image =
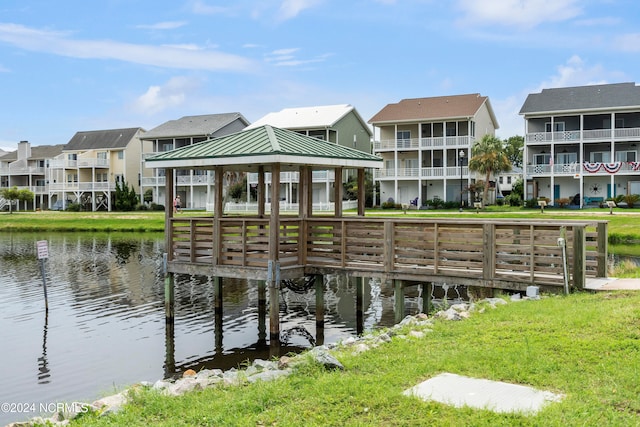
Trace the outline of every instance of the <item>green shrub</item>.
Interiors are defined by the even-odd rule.
[[[80,212],[81,210],[81,205],[78,203],[70,203],[66,206],[65,210],[71,212]]]

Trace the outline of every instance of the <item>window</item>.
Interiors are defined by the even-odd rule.
[[[620,152],[616,152],[616,161],[625,162],[635,162],[636,160],[636,151],[618,151]]]
[[[590,158],[590,162],[595,163],[595,162],[606,163],[610,162],[610,152],[591,152],[589,158]]]
[[[550,154],[544,153],[539,153],[541,154],[536,154],[533,156],[534,160],[534,165],[545,165],[550,164]]]
[[[507,184],[511,184],[512,182],[512,178],[511,176],[507,176]]]
[[[120,161],[121,160],[124,158],[124,151],[118,151],[117,153],[117,157]]]
[[[97,159],[107,160],[107,152],[98,152],[97,155]]]
[[[67,182],[70,183],[77,183],[78,181],[78,175],[76,174],[67,174]]]
[[[410,137],[411,139],[410,131],[406,130],[402,130],[404,131],[397,131],[397,144],[398,148],[409,148],[410,146]]]
[[[457,134],[457,123],[455,122],[447,122],[446,125],[446,136],[456,136]]]
[[[564,153],[557,153],[556,156],[556,164],[569,164],[577,162],[577,153],[572,153],[568,152],[566,153],[562,152]]]
[[[503,178],[501,175],[499,178],[499,183],[502,184],[503,184]]]
[[[124,183],[124,176],[122,174],[118,174],[116,175],[115,176],[115,182],[120,183]]]
[[[418,159],[414,159],[405,159],[404,162],[405,168],[410,169],[414,168],[417,169],[418,167]]]
[[[565,130],[565,122],[554,122],[553,125],[553,131],[556,132],[564,132]],[[546,122],[545,125],[545,131],[548,132],[552,132],[551,127],[551,122]]]
[[[67,155],[68,160],[72,160],[73,161],[77,160],[77,154],[75,153],[71,153]]]

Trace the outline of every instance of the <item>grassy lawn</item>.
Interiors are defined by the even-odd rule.
[[[390,342],[356,356],[350,349],[334,353],[346,371],[326,371],[310,362],[303,365],[290,377],[272,382],[261,382],[235,387],[215,388],[189,393],[178,398],[165,397],[154,391],[140,391],[121,413],[105,417],[86,415],[72,422],[71,426],[420,426],[628,426],[639,424],[640,418],[640,327],[640,292],[606,293],[543,297],[540,301],[522,301],[475,313],[468,319],[456,322],[437,320],[431,331],[422,337],[402,338],[397,336]],[[460,409],[401,395],[404,390],[443,372],[526,385],[565,395],[563,401],[550,404],[536,415],[502,414],[467,408]]]

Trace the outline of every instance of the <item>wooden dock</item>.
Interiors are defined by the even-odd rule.
[[[444,218],[415,219],[358,217],[354,218],[315,217],[303,219],[282,217],[279,224],[277,257],[269,251],[270,219],[229,217],[215,218],[171,218],[170,240],[171,246],[168,266],[169,272],[265,280],[296,279],[306,275],[336,273],[359,277],[375,277],[385,280],[446,283],[521,291],[532,285],[561,292],[565,286],[575,289],[584,289],[587,278],[607,277],[607,221],[508,220]],[[565,247],[558,243],[564,238]]]

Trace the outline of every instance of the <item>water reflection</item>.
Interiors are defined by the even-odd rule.
[[[47,342],[48,320],[48,311],[45,311],[45,319],[43,331],[42,350],[42,355],[38,359],[38,384],[46,384],[50,382],[50,371],[48,366],[47,353]]]
[[[68,234],[4,233],[0,242],[0,340],[7,351],[0,352],[0,377],[4,380],[0,392],[0,402],[26,402],[85,401],[109,394],[138,381],[150,381],[178,375],[186,369],[218,368],[228,369],[257,358],[268,359],[276,355],[299,351],[324,342],[334,342],[382,326],[394,324],[393,288],[390,284],[333,275],[324,277],[324,296],[319,307],[314,287],[304,293],[283,289],[279,295],[281,342],[278,346],[268,339],[268,300],[265,287],[255,282],[225,279],[221,306],[217,305],[215,281],[207,277],[183,275],[176,276],[174,322],[166,322],[164,309],[163,236],[143,234]],[[46,264],[49,310],[46,314],[35,244],[39,239],[49,242],[49,258]],[[407,287],[405,298],[405,313],[414,314],[421,309],[422,299],[420,287]],[[0,414],[0,426],[12,421],[11,414]]]

